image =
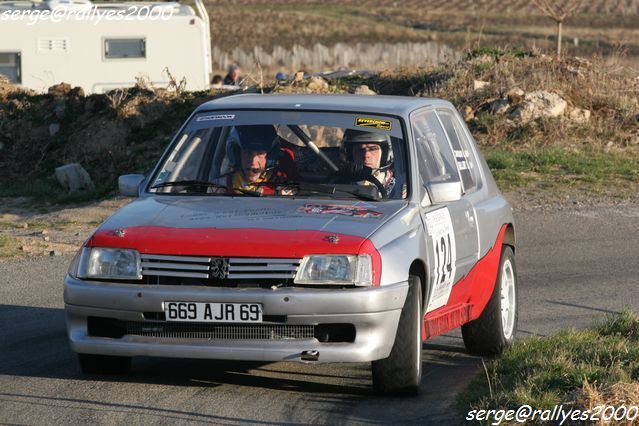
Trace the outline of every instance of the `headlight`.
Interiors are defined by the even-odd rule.
[[[85,247],[81,251],[77,274],[79,278],[110,279],[141,279],[140,256],[138,250],[107,248],[89,248]]]
[[[75,255],[68,269],[68,274],[74,278],[77,278],[78,276],[79,263],[82,251],[85,249],[83,248],[79,250],[78,250]]]
[[[303,258],[294,282],[298,284],[311,284],[324,285],[328,284],[341,285],[372,286],[372,263],[370,255],[308,255]]]

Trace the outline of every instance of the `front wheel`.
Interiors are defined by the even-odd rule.
[[[407,297],[401,313],[394,344],[388,358],[372,362],[373,387],[378,392],[384,394],[417,394],[421,382],[422,364],[422,328],[423,322],[421,284],[419,276],[409,276],[409,287]]]
[[[500,354],[513,343],[517,326],[518,292],[514,253],[511,247],[505,245],[502,249],[498,275],[491,298],[479,318],[462,326],[462,336],[467,350],[473,354],[487,356]]]

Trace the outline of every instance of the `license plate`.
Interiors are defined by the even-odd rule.
[[[171,302],[170,302],[164,302],[164,310],[167,321],[195,322],[246,323],[262,323],[262,305],[246,303],[242,304],[236,303]]]

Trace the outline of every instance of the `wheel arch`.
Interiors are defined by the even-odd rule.
[[[415,259],[411,264],[409,270],[409,275],[415,275],[419,277],[421,286],[422,294],[422,306],[426,306],[425,304],[429,297],[428,290],[427,270],[426,265],[421,259]]]
[[[516,241],[516,237],[515,233],[514,226],[512,223],[508,223],[504,234],[503,240],[503,244],[506,245],[510,246],[512,249],[514,253],[515,251]]]

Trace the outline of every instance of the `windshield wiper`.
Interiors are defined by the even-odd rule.
[[[378,201],[381,199],[375,187],[374,186],[364,187],[356,185],[354,189],[350,189],[341,185],[321,184],[311,184],[312,186],[307,189],[304,185],[299,191],[308,191],[331,194],[339,193],[351,195],[361,200],[370,201]],[[367,188],[367,190],[362,191],[362,188]],[[347,186],[352,188],[352,184]],[[372,189],[369,192],[368,188]]]
[[[180,186],[210,187],[227,190],[227,186],[214,182],[203,181],[195,180],[181,180],[183,181],[164,182],[154,185],[149,189],[155,189],[167,187]],[[232,187],[233,190],[245,195],[259,197],[263,195],[257,191],[253,191],[242,188]]]
[[[154,189],[167,187],[178,186],[203,186],[221,188],[226,189],[226,186],[213,182],[202,181],[194,180],[183,180],[179,181],[164,182],[153,185],[150,189]]]
[[[351,195],[361,200],[370,201],[379,201],[380,199],[377,189],[373,186],[346,185],[334,184],[322,184],[303,182],[283,181],[281,182],[264,182],[256,183],[257,186],[273,186],[297,189],[300,193],[315,193],[331,195],[339,193]]]

